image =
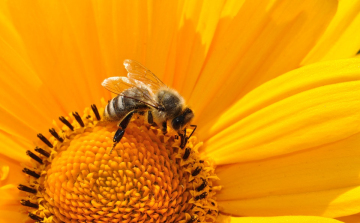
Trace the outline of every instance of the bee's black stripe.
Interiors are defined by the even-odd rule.
[[[118,116],[120,115],[118,114],[121,114],[121,109],[119,107],[119,102],[123,103],[122,98],[123,97],[119,95],[117,96],[114,98],[113,98],[112,102],[115,114],[113,115],[116,116],[119,118],[122,118]],[[120,100],[122,101],[119,101]]]
[[[109,100],[111,101],[107,104],[106,109],[108,117],[108,118],[112,119],[112,115],[110,113],[110,107],[113,99],[111,100]]]
[[[105,113],[108,118],[109,114],[109,105],[110,101],[109,101],[105,108],[104,114]]]

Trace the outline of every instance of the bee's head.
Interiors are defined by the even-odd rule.
[[[185,108],[181,114],[173,119],[171,123],[173,129],[177,131],[183,130],[182,129],[182,128],[188,125],[194,116],[194,115],[193,111],[189,108]]]

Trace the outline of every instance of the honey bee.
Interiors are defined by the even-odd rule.
[[[122,138],[124,136],[125,130],[131,119],[134,113],[145,114],[147,118],[147,122],[151,125],[156,125],[161,127],[163,134],[166,134],[168,125],[178,133],[181,138],[180,148],[184,148],[187,141],[194,132],[197,126],[189,124],[194,116],[193,111],[185,105],[185,101],[181,95],[176,91],[168,87],[154,74],[148,69],[139,63],[135,61],[127,59],[123,63],[128,73],[126,77],[109,77],[102,82],[102,86],[111,92],[118,95],[110,100],[104,111],[104,116],[105,120],[110,121],[119,122],[119,128],[116,132],[113,139],[114,145],[110,152]],[[189,125],[194,128],[190,136],[186,137],[186,127]]]

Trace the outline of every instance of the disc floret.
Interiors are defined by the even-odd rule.
[[[117,128],[116,123],[101,121],[102,108],[100,112],[93,104],[92,109],[86,108],[83,116],[73,112],[73,118],[59,117],[64,126],[49,130],[52,137],[38,136],[42,142],[35,148],[35,152],[28,151],[28,155],[33,159],[34,168],[26,168],[22,171],[29,176],[29,185],[20,185],[19,189],[25,191],[28,197],[20,202],[30,210],[29,216],[37,221],[52,222],[168,222],[215,222],[218,212],[215,195],[219,187],[213,186],[213,181],[217,179],[214,173],[214,169],[209,161],[201,160],[198,150],[202,145],[193,135],[188,141],[185,148],[180,148],[180,140],[170,133],[163,135],[161,131],[155,127],[145,124],[142,116],[135,117],[130,123],[123,138],[110,153],[113,144],[112,139]]]

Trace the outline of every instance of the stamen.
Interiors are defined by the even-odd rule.
[[[63,142],[64,141],[58,134],[55,130],[54,128],[50,129],[49,130],[49,131],[58,141]]]
[[[202,168],[203,167],[198,166],[192,173],[192,176],[196,176],[201,172]]]
[[[195,197],[196,202],[197,200],[207,198],[205,197],[209,194],[206,192],[203,193]]]
[[[39,205],[31,202],[27,200],[21,200],[20,203],[24,206],[26,206],[34,208],[39,208]]]
[[[51,148],[53,148],[53,146],[49,141],[48,139],[44,137],[40,132],[38,135],[37,133],[37,137],[41,140],[48,146]]]
[[[27,149],[26,154],[36,161],[40,163],[41,164],[43,164],[43,162],[41,158],[40,158],[32,152],[29,150],[28,151]]]
[[[30,218],[36,221],[43,221],[43,218],[40,217],[30,212],[29,214],[28,214]]]
[[[191,148],[186,148],[185,152],[183,156],[184,161],[185,160],[189,157],[191,150]]]
[[[48,129],[53,137],[45,138],[41,133],[37,136],[49,147],[35,148],[36,153],[29,150],[25,152],[37,162],[34,166],[25,168],[21,170],[26,174],[29,186],[19,184],[18,189],[30,193],[29,198],[20,201],[21,205],[39,209],[29,214],[30,218],[38,222],[50,221],[57,222],[94,222],[98,221],[111,222],[146,222],[150,221],[194,223],[201,222],[215,222],[218,215],[215,195],[220,186],[214,186],[214,182],[217,178],[211,162],[201,160],[198,150],[202,143],[197,141],[196,137],[186,137],[186,132],[179,134],[181,142],[173,140],[176,136],[171,133],[164,137],[160,128],[149,125],[143,116],[137,113],[135,118],[129,121],[126,132],[120,141],[113,146],[114,133],[119,129],[116,122],[101,122],[101,116],[98,109],[95,105],[91,105],[92,112],[88,107],[81,117],[78,112],[74,112],[71,124],[64,116],[59,117],[60,121],[72,131],[66,130],[59,133],[54,128]],[[112,146],[113,152],[109,153]]]
[[[41,175],[27,168],[25,168],[24,167],[23,172],[31,176],[33,176],[33,177],[38,179],[40,176]]]
[[[202,178],[203,182],[200,186],[196,188],[196,191],[199,192],[203,190],[207,185],[207,181],[203,179]]]
[[[74,129],[74,127],[70,124],[68,120],[64,119],[66,118],[62,116],[58,118],[60,119],[59,120],[64,124],[71,130],[73,131]]]
[[[20,184],[19,186],[18,184],[18,189],[23,191],[35,194],[37,193],[37,190],[33,188],[31,188],[27,186]]]
[[[36,146],[35,151],[46,157],[50,157],[50,153],[49,153],[41,148],[37,147]]]
[[[195,223],[193,222],[197,221],[197,216],[192,216],[191,219],[186,223]]]
[[[91,107],[97,119],[98,120],[102,119],[101,118],[97,108],[95,104],[94,104],[92,105],[91,106]]]
[[[79,112],[74,112],[72,113],[76,120],[80,125],[82,127],[84,127],[85,126],[79,114],[77,113]]]

